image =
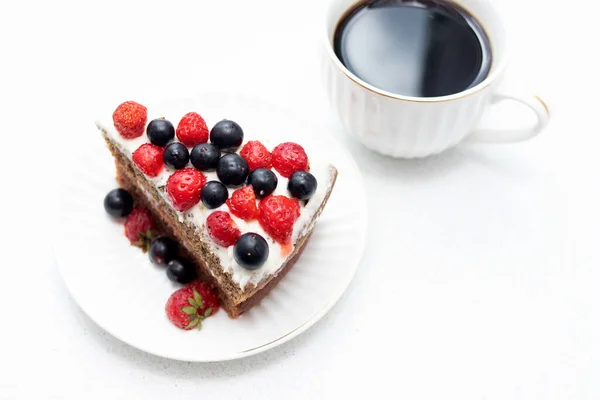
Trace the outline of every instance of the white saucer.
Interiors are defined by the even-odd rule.
[[[99,133],[96,147],[88,149],[82,162],[72,164],[80,166],[66,181],[59,211],[54,249],[60,272],[72,296],[80,306],[99,326],[126,343],[149,353],[178,360],[203,362],[242,358],[278,346],[305,331],[327,313],[347,288],[363,254],[367,221],[365,189],[357,165],[343,147],[327,133],[286,111],[260,101],[233,95],[205,95],[151,107],[165,110],[182,105],[205,116],[209,127],[222,118],[233,119],[243,127],[247,137],[280,136],[280,141],[296,141],[305,147],[309,155],[318,154],[326,158],[339,169],[337,184],[304,252],[292,270],[259,305],[238,319],[230,319],[223,310],[204,321],[202,331],[183,331],[172,325],[165,315],[164,306],[169,296],[179,287],[168,280],[164,270],[151,264],[146,254],[131,246],[123,234],[122,221],[113,221],[103,210],[103,198],[108,191],[116,187],[114,163]],[[90,134],[94,134],[94,121],[90,121]]]

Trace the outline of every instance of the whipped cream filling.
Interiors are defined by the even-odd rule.
[[[165,164],[162,172],[156,177],[149,177],[144,174],[145,178],[157,188],[158,192],[177,215],[180,221],[194,228],[198,235],[202,235],[205,241],[210,244],[211,250],[219,259],[222,267],[226,272],[230,272],[235,282],[243,289],[248,283],[256,285],[266,277],[276,273],[291,253],[284,254],[282,246],[268,235],[262,228],[257,220],[245,221],[232,214],[226,203],[215,209],[207,209],[202,202],[183,212],[175,210],[165,191],[165,187],[168,177],[176,171]],[[208,216],[214,211],[225,211],[229,213],[242,233],[252,232],[260,234],[269,243],[269,256],[264,265],[257,269],[252,271],[245,269],[236,262],[233,256],[234,246],[223,247],[215,243],[208,234],[205,222]],[[323,201],[331,185],[331,178],[330,165],[315,158],[307,151],[310,164],[310,171],[317,180],[317,189],[308,202],[300,201],[301,210],[300,216],[293,226],[292,243],[295,247],[298,238],[312,228],[309,224]],[[116,132],[111,116],[95,124],[106,133],[113,143],[131,160],[132,153],[144,143],[149,143],[146,134],[134,139],[126,139]],[[271,151],[278,143],[267,137],[261,137],[258,132],[247,132],[242,124],[244,131],[244,142],[238,152],[248,140],[259,140]],[[287,189],[288,179],[283,177],[273,169],[278,179],[277,188],[273,194],[291,197]],[[181,118],[188,110],[176,115],[163,115],[159,113],[154,113],[148,109],[148,121],[164,116],[176,126]],[[208,181],[219,180],[215,171],[202,171]],[[206,120],[210,129],[217,122]],[[237,188],[228,188],[230,198]],[[203,110],[197,110],[202,115]],[[189,163],[188,167],[194,167]]]

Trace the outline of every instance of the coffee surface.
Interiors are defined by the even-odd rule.
[[[338,58],[351,72],[364,81],[378,88],[395,94],[417,97],[435,97],[458,93],[478,84],[488,75],[491,64],[491,55],[489,42],[481,26],[473,17],[460,7],[448,1],[434,0],[405,1],[401,0],[375,0],[361,3],[351,9],[340,21],[334,34],[334,49]]]

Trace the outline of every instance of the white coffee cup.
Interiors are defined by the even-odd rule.
[[[507,50],[506,36],[502,20],[490,2],[485,0],[455,0],[455,2],[476,18],[485,31],[491,44],[492,64],[488,77],[476,86],[455,94],[438,97],[413,97],[396,94],[377,88],[362,80],[347,69],[337,57],[333,48],[333,37],[338,23],[348,10],[357,4],[357,0],[331,0],[326,8],[325,29],[322,63],[323,78],[330,101],[345,128],[359,139],[366,147],[386,155],[405,158],[423,157],[441,152],[456,145],[467,138],[473,141],[492,143],[518,142],[532,138],[541,132],[549,123],[549,109],[539,97],[532,94],[507,91],[504,84],[500,86],[506,66]],[[532,126],[511,129],[482,129],[478,124],[484,112],[493,112],[494,104],[504,100],[513,100],[527,107],[535,113],[538,122]]]

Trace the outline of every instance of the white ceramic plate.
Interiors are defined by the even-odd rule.
[[[247,137],[260,137],[266,133],[283,141],[297,141],[307,148],[308,153],[326,157],[340,170],[337,184],[304,252],[294,267],[272,292],[256,307],[236,320],[229,318],[223,310],[204,321],[202,331],[183,331],[172,325],[165,315],[164,306],[169,296],[179,287],[167,279],[164,269],[154,266],[138,248],[130,246],[123,234],[122,221],[113,221],[103,210],[104,195],[116,186],[113,161],[98,132],[97,147],[85,152],[86,161],[72,164],[80,166],[67,181],[59,211],[55,245],[55,254],[60,271],[72,296],[84,311],[101,327],[119,339],[141,350],[164,357],[188,361],[214,361],[240,358],[261,352],[285,342],[306,330],[323,316],[341,296],[351,281],[363,253],[367,221],[366,202],[361,176],[353,159],[329,134],[285,111],[257,100],[231,95],[206,95],[201,97],[184,99],[151,107],[164,110],[181,109],[182,105],[203,115],[209,127],[222,118],[233,119],[243,127]],[[96,129],[90,120],[90,134]]]

